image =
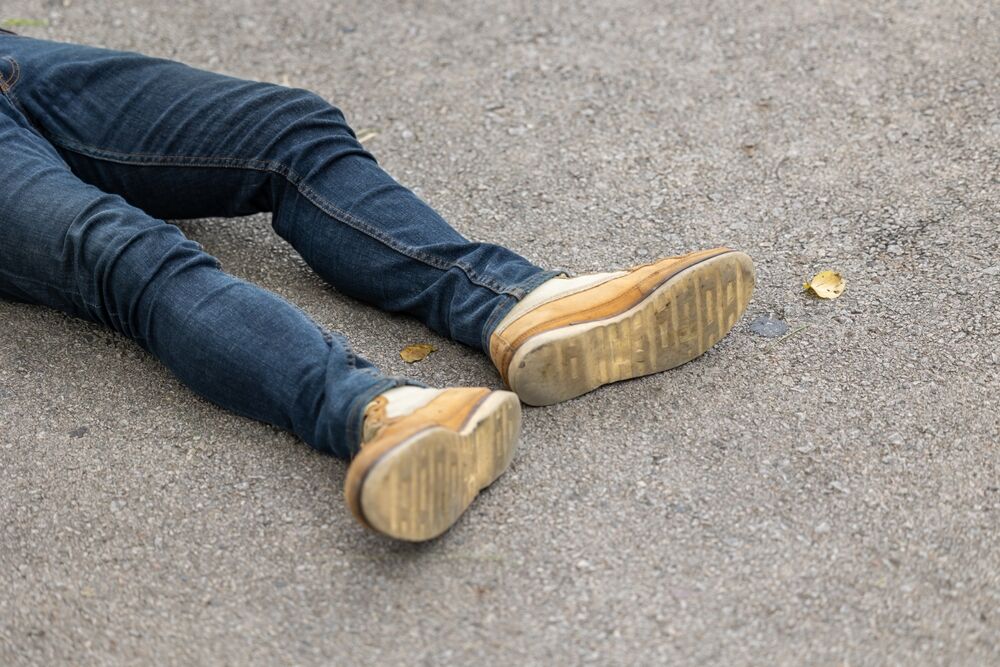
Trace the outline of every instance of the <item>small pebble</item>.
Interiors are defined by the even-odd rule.
[[[781,336],[787,333],[789,328],[787,324],[783,321],[766,316],[759,316],[750,323],[750,330],[757,335],[768,338]]]

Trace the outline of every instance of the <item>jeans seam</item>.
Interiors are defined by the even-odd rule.
[[[14,90],[15,86],[20,80],[21,72],[19,63],[13,58],[9,56],[4,57],[12,64],[12,73],[10,82],[4,81],[2,86],[0,86],[0,91],[22,115],[31,127],[37,130],[31,120],[17,96]]]
[[[169,156],[141,153],[118,152],[87,145],[58,135],[46,133],[46,137],[53,143],[69,150],[107,161],[150,166],[171,166],[175,165],[201,167],[244,168],[276,174],[286,179],[307,199],[330,217],[370,237],[398,253],[442,271],[459,268],[474,285],[489,289],[495,293],[517,296],[515,292],[490,279],[482,277],[468,264],[461,262],[446,262],[411,248],[402,246],[373,226],[334,205],[305,182],[299,174],[282,162],[230,156],[189,156],[177,155]]]
[[[462,262],[443,262],[432,256],[411,248],[404,248],[396,244],[391,238],[361,219],[333,205],[329,201],[300,179],[296,181],[289,179],[300,193],[329,216],[371,237],[397,252],[422,262],[437,269],[444,271],[454,268],[460,269],[473,284],[490,289],[495,292],[505,293],[505,289],[489,279],[484,279],[468,265]]]
[[[11,79],[8,81],[2,77],[0,77],[0,91],[7,93],[9,93],[20,78],[20,69],[19,65],[15,59],[9,56],[5,56],[5,60],[11,63],[12,68]]]
[[[356,360],[357,358],[355,353],[346,336],[338,335],[340,345],[341,345],[344,352],[346,363],[352,369],[357,369]]]

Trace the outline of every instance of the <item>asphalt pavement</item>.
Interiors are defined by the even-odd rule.
[[[480,664],[983,665],[1000,663],[1000,7],[990,0],[880,2],[416,1],[235,0],[216,3],[4,0],[0,15],[24,34],[140,51],[231,74],[310,88],[341,107],[383,165],[472,238],[507,244],[539,264],[581,272],[622,268],[668,254],[723,244],[747,251],[757,262],[758,288],[745,318],[714,350],[677,370],[605,388],[562,405],[526,410],[522,444],[512,468],[441,540],[418,546],[390,542],[358,527],[342,502],[345,463],[316,453],[286,433],[225,412],[193,395],[134,343],[95,325],[33,306],[0,302],[0,665]],[[291,299],[385,370],[436,385],[500,385],[485,356],[434,335],[410,318],[387,315],[340,295],[315,276],[261,217],[179,223],[231,272]],[[842,272],[848,287],[835,301],[812,298],[801,284],[824,268]],[[422,363],[406,365],[398,349],[421,341],[439,349]],[[766,338],[749,327],[761,315],[786,323],[785,335]]]

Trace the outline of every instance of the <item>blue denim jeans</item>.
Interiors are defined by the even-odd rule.
[[[315,271],[338,290],[388,311],[410,313],[444,336],[485,350],[492,329],[519,298],[552,275],[502,246],[468,241],[416,196],[385,173],[357,140],[341,111],[308,90],[234,78],[143,55],[0,33],[0,298],[40,304],[107,325],[138,342],[195,391],[229,410],[288,429],[315,448],[347,458],[359,448],[364,406],[377,394],[408,381],[384,376],[350,349],[343,337],[320,328],[299,309],[275,295],[223,272],[218,261],[164,220],[271,213],[274,230],[294,247]]]

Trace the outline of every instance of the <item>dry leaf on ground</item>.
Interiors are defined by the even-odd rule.
[[[413,363],[422,360],[428,356],[432,352],[436,350],[432,345],[423,343],[405,346],[400,352],[400,356],[406,363]]]
[[[833,299],[839,297],[845,289],[846,285],[846,281],[839,272],[828,270],[817,273],[810,281],[803,284],[803,289],[812,291],[817,297],[825,299]]]

